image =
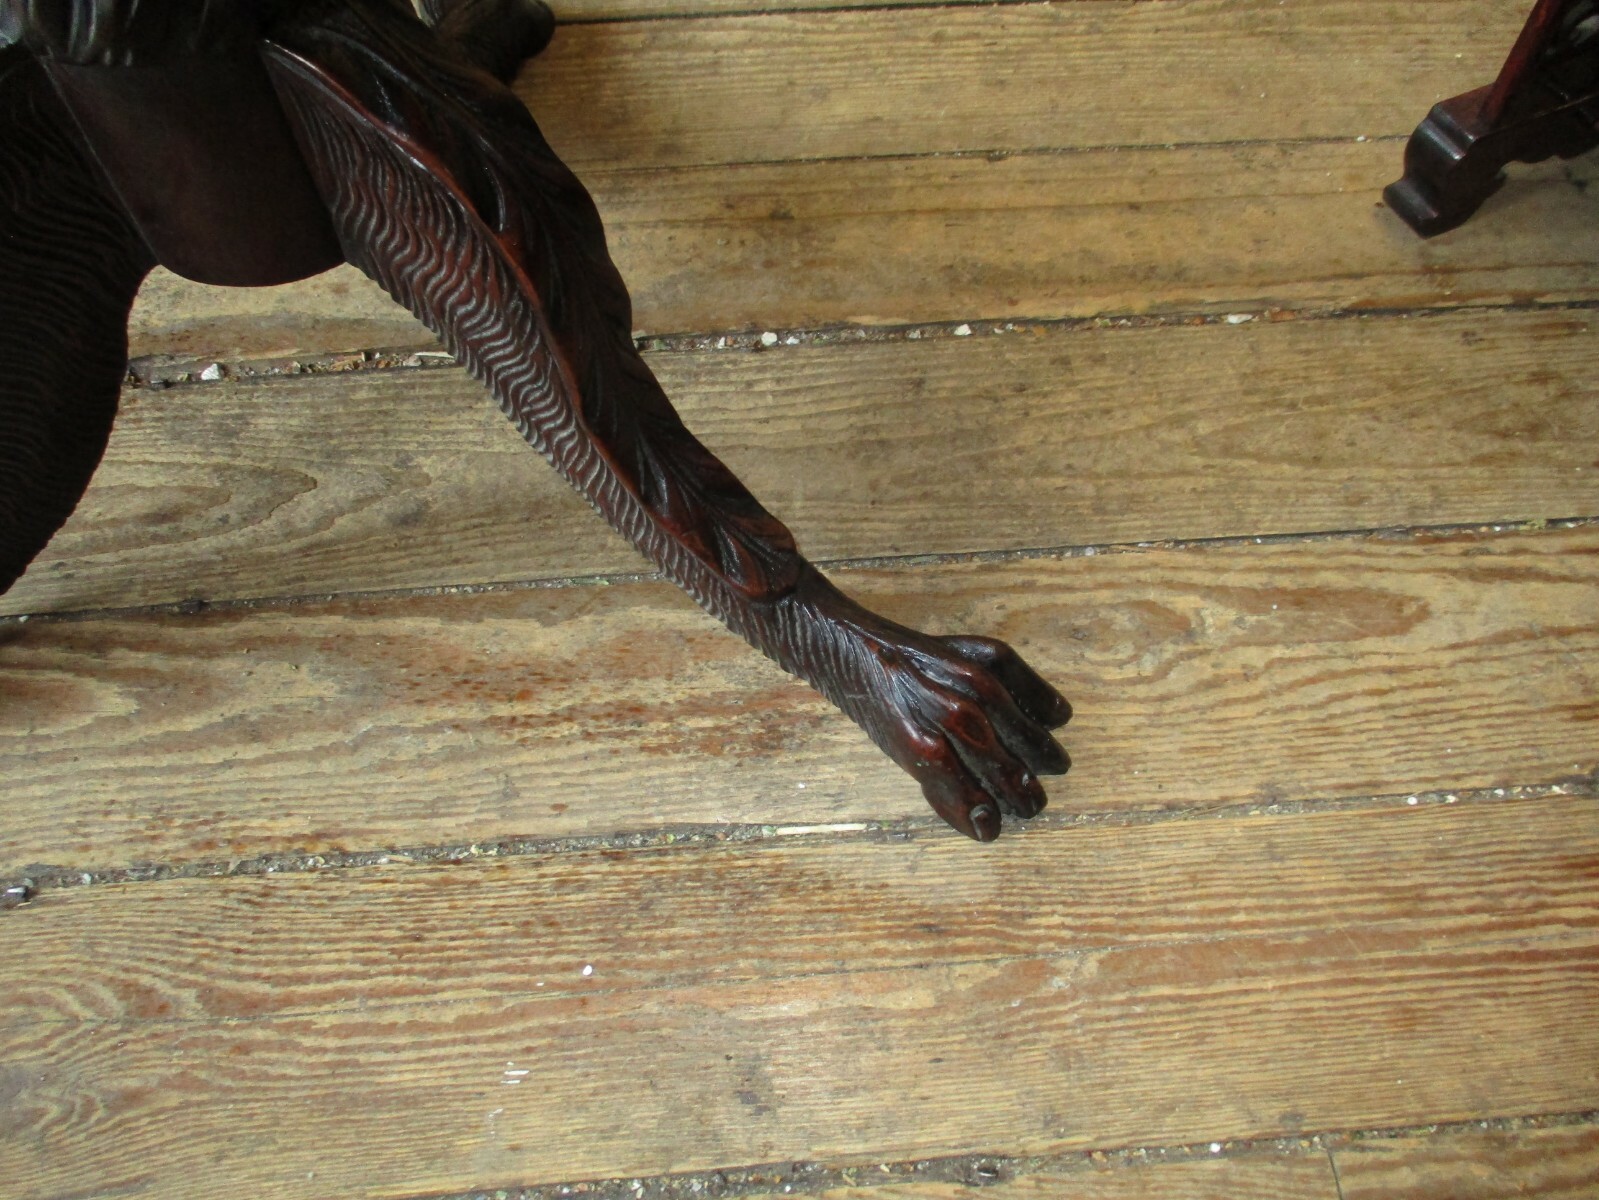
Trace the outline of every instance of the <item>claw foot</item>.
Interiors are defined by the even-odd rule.
[[[1004,815],[1024,819],[1036,816],[1048,802],[1039,776],[1063,774],[1071,759],[1050,732],[1070,720],[1072,706],[1006,643],[986,637],[924,635],[866,612],[813,576],[804,589],[812,605],[803,620],[813,652],[804,674],[864,728],[881,749],[918,781],[929,804],[950,825],[978,842],[998,837]]]
[[[891,753],[920,784],[928,803],[950,826],[979,841],[991,841],[1000,834],[1002,817],[1033,818],[1048,804],[1039,776],[1062,774],[1071,766],[1069,756],[1049,732],[1070,720],[1071,706],[1005,643],[980,637],[927,638],[928,645],[903,649],[893,672],[903,754]]]

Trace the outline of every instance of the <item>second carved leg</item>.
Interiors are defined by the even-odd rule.
[[[1599,3],[1594,0],[1539,0],[1494,84],[1437,103],[1415,131],[1406,146],[1403,177],[1383,190],[1386,203],[1419,234],[1429,238],[1463,224],[1504,182],[1503,168],[1514,162],[1533,163],[1552,157],[1570,158],[1599,145]]]

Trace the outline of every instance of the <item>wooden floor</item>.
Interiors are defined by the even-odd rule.
[[[1521,169],[1474,223],[1431,243],[1415,239],[1377,200],[1429,105],[1492,77],[1528,0],[1074,0],[994,6],[789,3],[751,13],[737,0],[558,0],[564,28],[518,86],[600,201],[656,368],[688,418],[851,591],[902,621],[1010,638],[1077,704],[1066,739],[1076,762],[1044,817],[983,848],[952,834],[851,724],[658,582],[545,467],[422,331],[350,270],[272,292],[217,291],[155,277],[135,312],[133,374],[109,457],[79,515],[0,607],[0,878],[36,896],[0,916],[0,1187],[4,1200],[162,1197],[666,1198],[814,1194],[831,1200],[1599,1197],[1599,335],[1599,158]]]

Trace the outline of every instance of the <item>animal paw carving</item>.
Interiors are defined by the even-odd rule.
[[[979,841],[991,841],[1000,834],[1002,814],[1026,819],[1037,815],[1048,802],[1038,776],[1064,773],[1070,767],[1070,758],[1050,732],[1070,720],[1071,705],[1003,642],[981,637],[915,635],[913,639],[877,642],[873,649],[891,719],[872,731],[884,749],[919,782],[930,805],[950,826]]]

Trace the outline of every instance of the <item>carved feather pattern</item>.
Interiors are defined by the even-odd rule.
[[[682,424],[632,343],[630,301],[606,250],[600,219],[586,191],[548,146],[521,102],[494,80],[448,53],[420,23],[368,2],[341,6],[273,37],[267,59],[348,256],[431,328],[489,386],[520,431],[636,546],[713,611],[726,611],[719,592],[729,588],[747,598],[773,599],[793,587],[801,566],[790,534]]]
[[[440,29],[431,32],[398,0],[0,0],[0,400],[0,592],[16,578],[76,505],[107,443],[125,363],[127,310],[153,258],[100,174],[34,54],[81,63],[163,65],[175,80],[196,65],[184,53],[258,43],[345,255],[430,326],[493,393],[519,429],[611,523],[707,609],[771,657],[824,692],[920,783],[931,805],[956,828],[983,841],[998,835],[1000,812],[1030,817],[1046,803],[1036,775],[1065,771],[1069,760],[1048,731],[1069,719],[1071,706],[999,641],[920,634],[854,605],[798,554],[790,534],[684,426],[632,343],[630,299],[608,254],[596,207],[512,93],[468,59],[507,75],[516,54],[548,34],[550,15],[536,0],[425,0]],[[255,266],[277,278],[277,260]]]
[[[881,618],[847,599],[800,556],[787,532],[683,426],[632,344],[628,294],[606,252],[600,221],[588,194],[552,152],[514,95],[458,58],[422,26],[368,0],[349,0],[272,35],[265,55],[348,257],[425,322],[493,392],[519,429],[615,526],[704,607],[789,671],[807,680],[857,722],[886,753],[918,779],[934,808],[961,831],[985,840],[998,835],[1000,810],[1028,817],[1046,802],[1035,775],[1066,770],[1067,757],[1047,731],[1070,717],[1070,706],[1002,643],[928,636]]]
[[[0,592],[6,591],[74,509],[105,449],[126,368],[126,318],[140,283],[154,262],[79,143],[76,129],[38,65],[21,49],[0,50],[0,203]]]

